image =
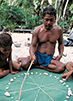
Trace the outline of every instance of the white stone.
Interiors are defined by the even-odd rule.
[[[41,73],[38,74],[41,75]]]
[[[49,74],[47,73],[42,73],[47,76]]]
[[[13,78],[16,79],[16,77]]]
[[[18,77],[20,77],[19,74]]]
[[[58,81],[61,83],[63,83],[63,81],[61,80]]]
[[[62,80],[65,81],[65,79]]]
[[[67,88],[69,85],[66,85]]]
[[[50,77],[52,76],[51,74]]]
[[[6,86],[9,87],[9,85]]]
[[[7,91],[4,95],[9,97],[10,95],[9,91],[8,93]]]
[[[38,74],[38,72],[35,73]]]
[[[59,79],[59,77],[55,78],[58,79]]]
[[[29,73],[25,73],[26,76],[30,74]]]
[[[10,98],[13,99],[13,97]]]
[[[56,78],[56,76],[53,77]]]
[[[8,84],[10,85],[10,81]]]
[[[30,73],[33,74],[33,72]]]
[[[66,83],[61,84],[64,85],[66,85]]]
[[[69,99],[69,96],[66,96],[67,99]]]
[[[11,77],[10,81],[13,82],[14,81]]]
[[[6,89],[9,89],[9,87],[6,87]]]
[[[72,88],[68,88],[68,94],[69,96],[73,95],[71,89]]]

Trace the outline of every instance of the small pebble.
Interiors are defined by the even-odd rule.
[[[66,96],[67,99],[69,99],[69,96]]]
[[[59,77],[55,78],[58,79],[59,79]]]
[[[41,73],[38,74],[41,75]]]
[[[8,93],[7,91],[4,95],[9,97],[10,95],[9,91]]]
[[[51,74],[50,77],[52,76]]]
[[[64,85],[66,85],[66,83],[61,84]]]
[[[13,97],[10,98],[13,99]]]
[[[10,81],[8,84],[10,85]]]
[[[6,89],[9,89],[9,87],[6,87]]]
[[[26,76],[30,74],[29,73],[25,73]]]
[[[16,77],[13,78],[16,79]]]
[[[62,80],[65,81],[65,79]]]
[[[9,87],[9,85],[6,86]]]
[[[66,87],[69,87],[69,85],[66,85]]]
[[[33,74],[33,72],[30,73]]]
[[[53,77],[56,78],[56,76]]]
[[[63,81],[61,80],[58,82],[63,83]]]
[[[10,81],[13,82],[14,81],[11,77]]]
[[[48,75],[48,73],[43,73],[44,75]]]
[[[38,72],[35,73],[38,74]]]
[[[20,77],[19,74],[18,77]]]

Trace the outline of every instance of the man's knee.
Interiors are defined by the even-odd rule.
[[[62,64],[58,67],[58,73],[63,73],[65,70],[65,66],[66,65]]]
[[[21,67],[24,67],[22,68],[27,69],[30,64],[30,59],[28,57],[24,59],[21,61]]]

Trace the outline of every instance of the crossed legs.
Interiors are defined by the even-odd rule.
[[[46,67],[38,64],[36,60],[32,66],[32,68],[38,68],[46,70],[50,72],[60,73],[64,72],[65,68],[65,65],[59,61],[55,60],[52,59],[49,65]],[[24,69],[28,69],[29,66],[31,61],[29,56],[25,58],[21,58],[21,57],[17,59],[20,60],[21,60],[21,65]]]

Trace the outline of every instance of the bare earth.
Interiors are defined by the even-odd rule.
[[[12,46],[13,50],[12,55],[12,59],[15,60],[19,57],[27,57],[29,54],[29,48],[30,44],[29,46],[30,43],[31,45],[32,35],[31,33],[11,33],[11,34],[13,41],[13,45]],[[73,47],[71,46],[67,46],[69,47],[64,46],[64,50],[63,54],[64,54],[61,59],[60,61],[64,63],[66,63],[70,61],[73,61]],[[58,42],[56,45],[55,52],[54,56],[55,54],[55,56],[58,55],[58,48],[57,50]],[[66,39],[68,38],[64,35],[63,38]],[[29,37],[29,42],[28,40]],[[21,47],[16,47],[19,46]]]

